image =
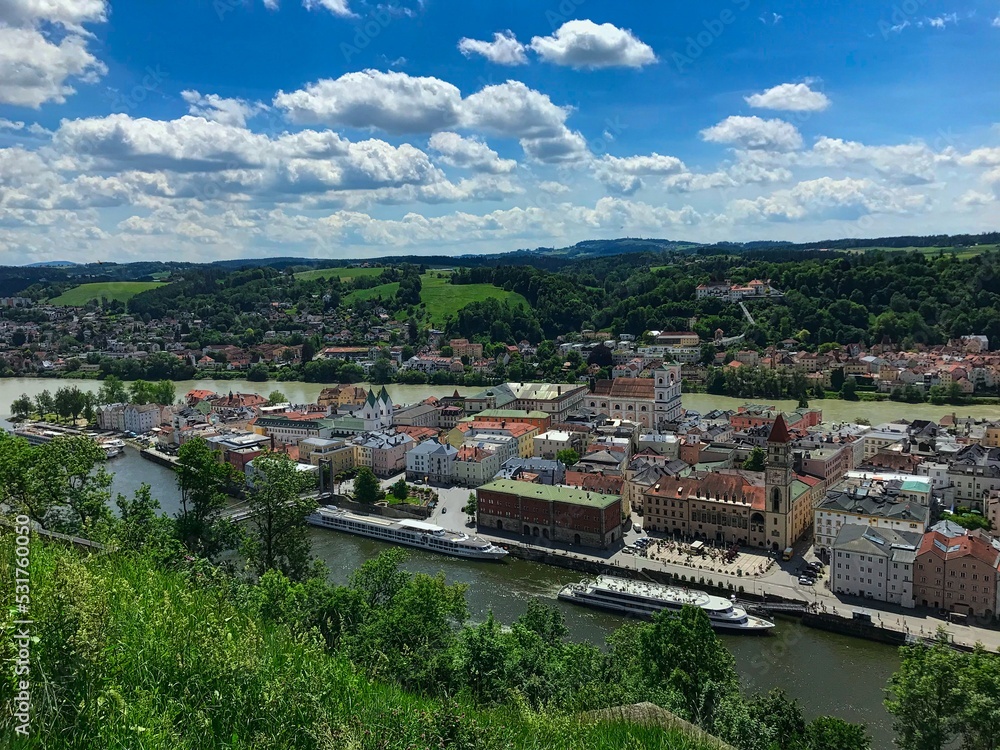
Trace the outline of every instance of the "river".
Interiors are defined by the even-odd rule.
[[[966,406],[961,407],[925,404],[908,404],[888,401],[878,402],[849,402],[836,399],[812,400],[809,406],[823,410],[824,420],[838,422],[849,421],[862,417],[876,424],[901,418],[938,420],[945,415],[972,416],[980,418],[1000,419],[1000,405]],[[176,392],[179,398],[192,389],[208,389],[224,395],[228,391],[254,393],[266,396],[275,390],[281,391],[294,403],[314,403],[325,386],[317,383],[268,381],[263,383],[243,380],[216,381],[206,380],[175,381]],[[11,403],[23,393],[32,398],[45,389],[52,391],[66,385],[75,385],[84,390],[95,392],[101,387],[99,380],[38,378],[0,378],[0,415],[9,413]],[[794,411],[798,402],[787,400],[733,398],[701,393],[683,394],[683,406],[703,414],[714,409],[736,409],[749,402],[773,405],[785,411]],[[418,402],[430,396],[443,397],[457,392],[461,395],[472,395],[484,389],[479,387],[386,384],[386,389],[395,403],[402,404]],[[364,387],[371,387],[366,383],[360,383]]]
[[[876,750],[892,748],[891,719],[882,705],[885,682],[899,665],[898,653],[891,647],[805,628],[794,620],[781,620],[773,636],[762,638],[722,637],[734,656],[744,685],[751,691],[780,687],[800,702],[809,717],[825,713],[868,725]],[[516,559],[500,565],[459,560],[412,550],[406,567],[413,572],[445,573],[449,581],[467,584],[470,615],[478,621],[491,609],[500,621],[509,623],[525,610],[530,598],[541,598],[564,613],[572,638],[598,643],[624,621],[613,615],[592,611],[558,601],[554,596],[562,585],[580,577],[576,573]],[[144,460],[132,449],[108,463],[108,468],[114,475],[113,491],[129,495],[143,482],[150,483],[165,512],[173,515],[178,510],[179,494],[172,471]],[[335,582],[346,582],[353,570],[387,546],[372,540],[312,528],[313,550],[328,566]],[[896,418],[938,418],[953,411],[947,407],[885,403],[855,403],[829,400],[812,402],[824,410],[824,418],[837,422],[863,416],[875,423]],[[189,381],[176,384],[178,395],[194,388],[267,394],[276,387],[296,402],[313,402],[322,386],[317,384],[232,381]],[[7,413],[10,402],[22,392],[32,396],[46,388],[52,390],[68,382],[96,391],[98,381],[59,381],[43,379],[0,379],[0,413]],[[389,394],[399,403],[416,402],[430,395],[451,395],[455,387],[408,386],[388,385]],[[684,406],[704,413],[714,408],[735,409],[746,401],[701,394],[684,395]],[[1000,407],[983,407],[975,415],[1000,418]],[[766,400],[789,411],[796,403]],[[457,389],[464,394],[479,389]]]

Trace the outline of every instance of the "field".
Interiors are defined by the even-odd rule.
[[[337,276],[343,281],[362,276],[377,276],[382,273],[383,268],[342,267],[340,268],[332,268],[320,269],[296,273],[295,278],[305,281],[330,278]]]
[[[473,302],[494,298],[506,300],[515,305],[520,304],[529,307],[527,300],[520,294],[506,291],[490,284],[452,285],[447,282],[447,273],[431,271],[421,276],[421,301],[425,304],[433,325],[441,327],[449,317],[454,317],[461,308]],[[387,283],[368,289],[354,291],[344,297],[344,302],[348,304],[352,302],[372,299],[378,297],[385,299],[391,298],[399,288],[399,283]]]
[[[443,325],[447,318],[455,316],[460,309],[471,303],[491,298],[508,301],[513,305],[522,304],[526,308],[530,307],[526,299],[518,293],[506,291],[490,284],[452,285],[448,283],[446,274],[435,272],[428,272],[421,277],[422,286],[421,299],[425,304],[433,325]]]
[[[49,304],[65,306],[82,306],[92,300],[104,298],[124,302],[139,293],[162,286],[163,282],[102,282],[82,284],[69,290],[51,300]]]
[[[956,258],[963,260],[974,257],[983,253],[998,250],[998,245],[978,245],[973,247],[907,247],[903,248],[881,247],[877,246],[853,249],[848,252],[869,252],[878,250],[887,253],[902,253],[917,252],[927,257],[933,258],[941,254],[949,256],[954,253]]]
[[[386,283],[371,288],[353,291],[344,297],[343,301],[348,304],[352,302],[369,300],[378,297],[384,299],[388,299],[394,296],[399,288],[399,282]]]

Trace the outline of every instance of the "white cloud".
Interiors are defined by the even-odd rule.
[[[973,190],[969,190],[957,199],[956,206],[959,210],[965,211],[988,205],[997,202],[997,198],[994,194],[985,193]]]
[[[673,175],[686,171],[684,163],[676,157],[653,154],[628,157],[616,157],[608,155],[594,164],[596,176],[610,192],[621,195],[632,195],[644,186],[641,175]]]
[[[744,149],[785,152],[797,150],[802,147],[802,136],[794,125],[779,119],[766,120],[755,116],[748,117],[732,116],[716,125],[701,131],[701,137],[706,141],[731,145]]]
[[[308,10],[313,10],[319,8],[324,9],[337,16],[347,18],[357,17],[357,14],[350,9],[348,0],[303,0],[303,6]],[[265,0],[266,5],[268,0]]]
[[[547,95],[532,89],[518,81],[508,81],[503,84],[488,86],[465,99],[463,109],[463,125],[473,129],[482,129],[508,137],[517,137],[528,156],[537,161],[551,163],[568,163],[589,159],[586,141],[580,133],[568,129],[565,122],[572,109],[555,105]]]
[[[337,79],[322,79],[300,90],[289,92],[279,91],[274,98],[275,107],[284,110],[290,121],[301,124],[322,124],[366,129],[377,128],[392,134],[427,133],[454,127],[459,121],[462,103],[461,92],[454,85],[433,77],[413,77],[401,72],[367,70],[345,74]]]
[[[107,3],[103,0],[0,0],[0,103],[36,108],[48,102],[63,103],[75,90],[70,80],[93,83],[107,72],[107,67],[88,50],[90,35],[83,27],[83,23],[101,23],[107,20]],[[54,26],[62,30],[58,34]]]
[[[551,195],[558,195],[570,192],[570,188],[563,183],[552,181],[543,181],[538,183],[537,187],[544,192]]]
[[[260,102],[248,102],[242,99],[224,98],[214,94],[205,95],[193,90],[181,91],[181,96],[188,105],[190,114],[232,126],[244,127],[247,119],[268,108]]]
[[[936,179],[935,169],[941,157],[934,153],[926,144],[918,143],[887,146],[869,146],[861,143],[825,137],[821,137],[814,146],[811,153],[819,164],[827,166],[869,166],[881,175],[895,182],[906,184],[931,183]]]
[[[108,4],[106,0],[3,0],[0,4],[0,22],[9,26],[22,28],[35,26],[42,21],[60,25],[73,32],[82,33],[84,23],[104,23],[107,19]]]
[[[107,67],[87,49],[87,40],[80,36],[67,35],[58,43],[53,42],[37,29],[0,26],[0,103],[36,108],[47,102],[63,103],[69,95],[75,93],[75,88],[67,82],[72,78],[87,83],[94,82],[107,72]]]
[[[270,10],[275,11],[279,9],[279,0],[263,0],[264,5],[266,9]]]
[[[429,141],[429,147],[441,155],[440,160],[450,166],[470,169],[475,171],[496,174],[506,174],[514,171],[518,165],[515,160],[503,159],[484,142],[471,138],[465,138],[454,132],[440,132],[434,134]]]
[[[816,112],[826,110],[831,104],[830,100],[824,93],[812,90],[807,83],[785,83],[759,93],[744,98],[751,107],[765,109],[785,111],[801,111]]]
[[[909,214],[923,210],[927,205],[926,197],[909,191],[889,189],[866,179],[836,179],[825,177],[802,182],[790,189],[778,191],[768,196],[733,201],[728,208],[729,217],[738,221],[802,221],[808,219],[830,219],[853,220],[868,214]]]
[[[14,121],[4,118],[0,118],[0,130],[18,131],[23,129],[26,124],[22,121]]]
[[[519,42],[510,30],[494,33],[494,40],[490,42],[468,38],[463,38],[459,41],[458,48],[464,56],[469,57],[474,54],[481,55],[496,64],[512,66],[527,64],[526,46]]]
[[[997,17],[993,19],[992,24],[992,26],[996,28],[1000,28],[1000,15],[997,16]]]
[[[546,62],[576,68],[590,68],[629,67],[638,68],[657,62],[657,58],[651,47],[641,41],[629,30],[619,28],[609,23],[597,24],[590,20],[572,20],[565,23],[549,37],[533,37],[529,46]]]

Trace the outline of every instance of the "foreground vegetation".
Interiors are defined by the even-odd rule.
[[[641,702],[655,703],[743,750],[863,750],[870,746],[863,728],[829,717],[806,722],[797,703],[778,692],[750,696],[741,691],[733,659],[699,608],[623,626],[599,646],[571,642],[561,614],[536,602],[508,629],[490,615],[481,623],[470,622],[463,585],[450,585],[443,576],[411,575],[401,568],[405,555],[395,548],[364,564],[346,587],[330,584],[324,568],[312,558],[303,518],[315,508],[289,459],[278,453],[257,457],[252,486],[240,487],[242,478],[201,440],[188,441],[178,452],[181,508],[175,518],[164,517],[146,485],[131,498],[117,496],[117,515],[110,512],[110,480],[97,445],[83,438],[59,438],[39,447],[0,433],[0,504],[49,528],[102,541],[106,552],[82,558],[74,551],[34,543],[29,558],[34,643],[32,652],[36,746],[188,748],[299,747],[312,748],[701,747],[691,736],[618,724],[589,727],[578,718],[585,712]],[[15,618],[13,585],[0,588],[0,628],[4,649],[10,649]],[[226,492],[243,491],[253,518],[241,529],[225,519]],[[0,577],[13,579],[11,537],[5,529],[0,540]],[[13,696],[12,673],[0,679],[0,702]]]

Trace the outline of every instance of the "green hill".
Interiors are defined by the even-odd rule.
[[[425,305],[433,325],[442,327],[448,318],[456,315],[460,309],[473,302],[494,298],[529,307],[528,301],[519,293],[507,291],[491,284],[469,284],[455,285],[448,283],[448,272],[430,271],[421,276],[421,300]],[[344,297],[345,304],[379,297],[386,300],[394,296],[399,288],[399,282],[393,282],[366,289],[353,291]]]
[[[565,750],[647,748],[658,750],[707,750],[718,746],[681,729],[644,725],[627,718],[598,719],[537,712],[521,707],[477,709],[461,700],[419,698],[398,688],[372,682],[347,661],[324,652],[321,637],[296,637],[283,625],[255,617],[240,588],[201,567],[166,571],[143,557],[115,553],[87,556],[50,544],[34,543],[31,548],[32,645],[31,650],[31,735],[23,739],[12,731],[9,712],[0,721],[7,748],[142,748],[146,750],[243,750],[254,748],[393,750],[407,748]],[[12,581],[14,550],[11,534],[0,530],[0,578]],[[9,632],[14,614],[12,585],[0,589],[0,631]],[[14,693],[10,680],[0,681],[0,700],[7,706]],[[0,655],[6,663],[12,657],[6,636],[0,643]]]
[[[163,286],[164,282],[101,282],[83,284],[68,290],[59,296],[49,301],[52,305],[73,306],[84,306],[90,301],[104,299],[126,302],[134,296],[145,291]]]

